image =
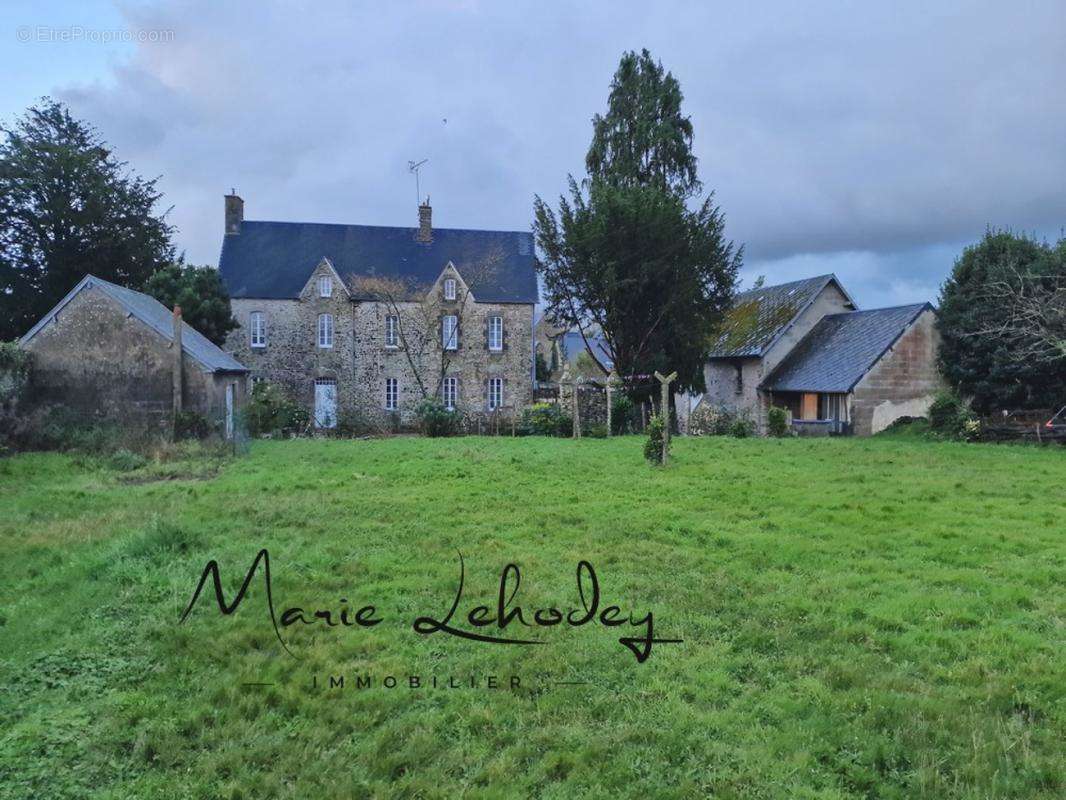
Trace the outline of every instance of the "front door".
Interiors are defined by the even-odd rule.
[[[315,384],[315,399],[314,418],[315,426],[319,428],[335,428],[337,423],[337,390],[336,381],[332,379],[316,379]]]

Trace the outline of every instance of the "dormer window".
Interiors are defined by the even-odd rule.
[[[455,300],[457,296],[457,281],[452,278],[447,278],[443,283],[444,299],[451,301]]]
[[[329,275],[319,276],[318,283],[318,290],[320,298],[328,298],[332,296],[333,282]]]

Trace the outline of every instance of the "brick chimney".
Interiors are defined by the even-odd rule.
[[[182,312],[180,306],[175,305],[173,312],[173,340],[172,344],[173,352],[172,387],[173,409],[175,417],[182,411],[183,399],[183,354],[182,331]]]
[[[240,233],[240,229],[244,218],[244,200],[236,194],[234,189],[231,193],[225,196],[225,235],[236,235]]]
[[[432,209],[429,203],[428,195],[425,203],[419,205],[419,228],[416,237],[416,241],[427,244],[431,243],[433,239],[432,232]]]

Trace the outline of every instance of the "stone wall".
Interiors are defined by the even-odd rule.
[[[936,364],[940,336],[935,325],[935,313],[926,309],[895,344],[857,384],[851,396],[850,415],[853,432],[858,435],[869,435],[879,432],[901,416],[924,416],[937,393],[943,386]]]
[[[34,366],[29,398],[36,403],[58,403],[89,415],[108,417],[128,421],[140,417],[166,419],[173,411],[173,351],[171,342],[127,312],[109,296],[93,287],[82,291],[28,342],[26,349],[33,354]],[[224,385],[187,354],[183,352],[183,407],[211,418],[220,418],[224,403]],[[243,375],[225,376],[238,384],[237,405],[243,401],[245,380]]]

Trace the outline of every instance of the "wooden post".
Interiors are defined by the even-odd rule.
[[[669,376],[665,376],[657,371],[654,374],[656,378],[661,384],[661,413],[664,424],[663,433],[663,443],[662,464],[665,466],[668,460],[669,442],[670,438],[669,397],[669,385],[677,378],[677,371],[672,372]]]
[[[620,381],[616,372],[613,368],[607,378],[606,389],[606,401],[607,407],[606,411],[607,423],[607,429],[606,433],[609,438],[612,434],[612,419],[613,397],[614,386]]]

